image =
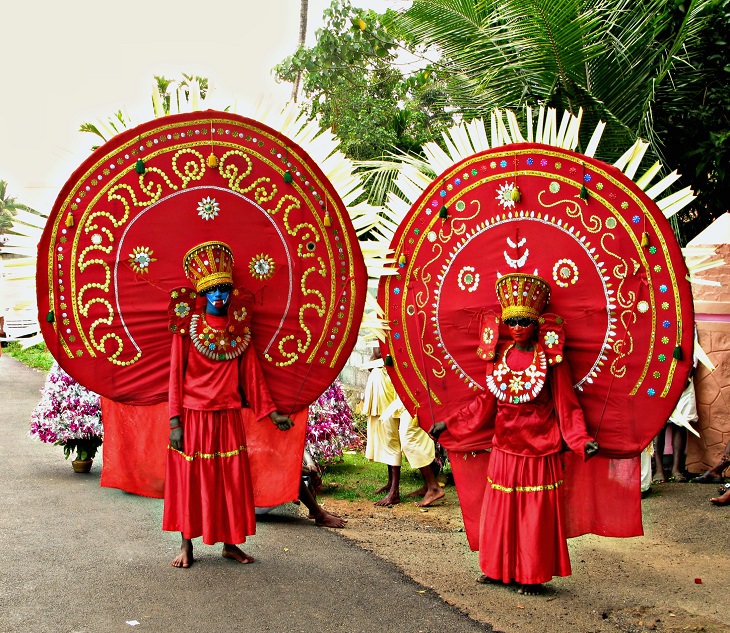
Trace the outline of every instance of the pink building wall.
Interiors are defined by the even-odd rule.
[[[697,277],[721,282],[720,287],[693,284],[695,316],[700,345],[717,368],[711,372],[703,365],[699,363],[695,376],[695,389],[699,420],[696,427],[700,434],[700,439],[688,433],[686,468],[690,473],[702,473],[716,464],[730,439],[730,263],[730,244],[713,245],[715,256],[711,259],[721,259],[725,262],[722,266],[698,273]],[[685,250],[687,260],[691,267],[693,246]]]

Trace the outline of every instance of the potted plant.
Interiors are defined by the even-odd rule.
[[[74,472],[89,472],[95,455],[103,440],[103,428],[101,422],[101,408],[99,396],[74,381],[55,361],[48,374],[45,385],[41,390],[41,399],[31,414],[31,422],[30,435],[43,442],[63,447],[66,460],[75,452],[76,457],[73,461]]]

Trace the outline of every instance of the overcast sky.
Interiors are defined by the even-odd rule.
[[[290,94],[291,86],[276,84],[271,73],[273,66],[296,50],[299,24],[299,0],[219,0],[214,3],[185,0],[129,0],[120,3],[107,0],[26,0],[4,3],[2,11],[3,36],[0,57],[2,88],[0,95],[0,180],[8,180],[10,196],[48,213],[58,191],[95,142],[93,136],[77,132],[81,122],[105,119],[121,107],[138,123],[151,116],[150,97],[155,74],[178,79],[182,73],[208,77],[222,103],[235,103],[238,112],[247,113],[247,104],[255,103],[261,96],[272,94],[283,100]],[[330,0],[309,0],[309,46],[314,42],[314,30],[321,25],[321,15]],[[403,6],[403,0],[353,0],[353,4],[379,10]]]

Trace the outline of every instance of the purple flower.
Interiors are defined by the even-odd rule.
[[[91,444],[100,445],[103,437],[103,428],[101,422],[101,408],[99,396],[78,384],[54,362],[41,391],[41,399],[31,414],[29,435],[45,443],[69,445],[79,440],[91,440]]]
[[[320,463],[325,463],[340,460],[345,449],[358,448],[360,441],[355,429],[354,420],[350,408],[347,403],[342,385],[339,381],[335,381],[309,408],[307,439],[307,446],[313,458]]]

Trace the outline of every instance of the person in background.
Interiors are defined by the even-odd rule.
[[[700,437],[690,423],[696,422],[698,418],[693,377],[694,368],[690,373],[687,384],[677,404],[668,421],[654,439],[654,455],[655,469],[653,483],[662,483],[666,481],[663,462],[666,430],[671,422],[672,442],[672,461],[671,474],[669,481],[681,483],[688,482],[682,470],[687,441],[687,430]]]
[[[316,527],[345,528],[347,520],[335,514],[329,512],[320,506],[316,499],[318,490],[322,483],[320,469],[305,447],[302,466],[302,473],[299,492],[299,501],[305,505],[309,512],[309,518],[314,519]]]
[[[376,494],[386,493],[383,498],[375,502],[375,506],[389,506],[401,503],[400,482],[402,458],[404,454],[412,468],[419,470],[424,479],[424,486],[408,494],[409,497],[422,497],[421,501],[415,502],[418,507],[429,506],[445,495],[437,479],[438,470],[435,461],[435,443],[420,426],[417,419],[412,417],[406,410],[397,394],[384,366],[379,347],[375,347],[371,359],[372,367],[364,393],[363,412],[368,418],[367,431],[366,456],[368,460],[386,464],[388,468],[388,481],[384,486],[377,490]]]

